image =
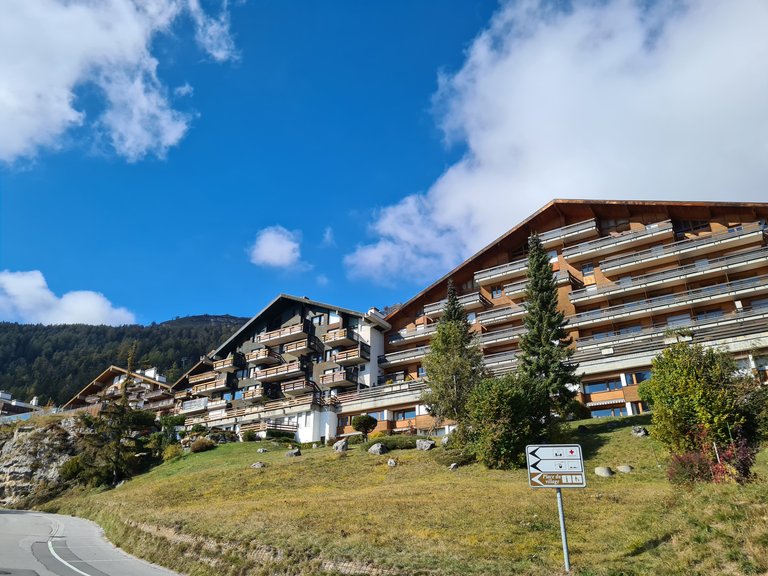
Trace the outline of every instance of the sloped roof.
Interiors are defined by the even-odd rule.
[[[85,394],[87,395],[96,394],[111,384],[111,379],[118,375],[125,375],[130,376],[136,380],[140,380],[159,387],[168,389],[169,391],[173,389],[169,384],[158,381],[145,375],[139,374],[117,366],[111,365],[100,374],[67,402],[63,407],[66,408]]]

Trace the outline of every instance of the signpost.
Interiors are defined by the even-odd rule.
[[[533,488],[555,488],[556,492],[563,550],[565,568],[566,572],[570,572],[570,564],[561,488],[586,488],[586,477],[584,469],[581,445],[550,445],[527,445],[526,454],[529,484]]]

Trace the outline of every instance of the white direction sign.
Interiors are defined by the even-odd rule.
[[[527,466],[529,478],[529,485],[533,488],[582,488],[586,486],[586,477],[584,470],[581,445],[572,445],[548,444],[546,445],[527,445],[526,450]]]

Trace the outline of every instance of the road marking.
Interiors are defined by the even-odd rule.
[[[51,554],[55,558],[60,562],[74,571],[83,576],[92,576],[87,573],[80,570],[62,558],[56,553],[52,543],[52,539],[49,539],[48,543],[48,547]]]

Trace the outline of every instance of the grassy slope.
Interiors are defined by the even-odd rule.
[[[475,464],[451,473],[435,461],[436,452],[399,451],[393,454],[400,464],[391,470],[385,457],[370,456],[356,448],[343,458],[326,448],[307,450],[301,458],[286,459],[283,448],[269,444],[269,454],[255,454],[260,443],[228,445],[166,464],[112,491],[72,494],[51,503],[47,509],[90,517],[102,523],[112,541],[135,553],[190,574],[425,574],[446,575],[557,574],[563,570],[554,490],[530,490],[525,471],[488,471]],[[768,452],[762,451],[756,470],[761,479],[745,487],[730,485],[700,486],[687,490],[670,486],[657,462],[663,451],[650,439],[632,438],[628,427],[638,419],[627,418],[615,422],[586,422],[593,432],[572,437],[584,446],[588,470],[600,465],[632,464],[636,472],[605,480],[589,474],[587,489],[564,491],[573,572],[580,575],[639,574],[768,574]],[[266,461],[268,468],[253,471],[248,465],[257,460]]]

